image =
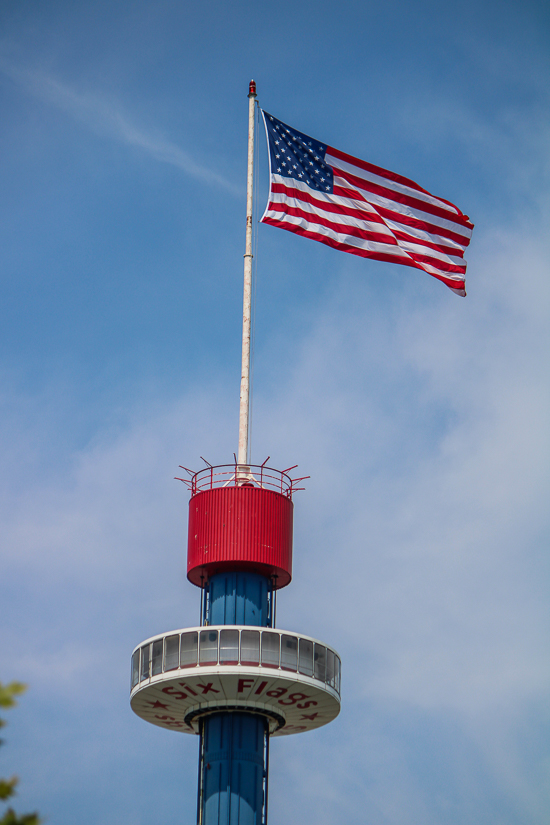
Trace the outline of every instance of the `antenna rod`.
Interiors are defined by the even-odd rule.
[[[253,201],[253,168],[256,86],[255,81],[251,80],[249,86],[248,164],[247,169],[247,203],[246,226],[246,244],[244,258],[243,324],[242,339],[242,358],[240,400],[238,458],[238,465],[248,465],[249,411],[250,373],[251,315],[252,257],[252,223]]]

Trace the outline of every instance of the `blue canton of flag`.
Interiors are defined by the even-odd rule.
[[[268,139],[272,171],[281,176],[296,179],[306,184],[309,188],[331,193],[333,189],[333,169],[324,162],[324,156],[327,146],[312,138],[288,126],[272,116],[265,113],[265,121]]]

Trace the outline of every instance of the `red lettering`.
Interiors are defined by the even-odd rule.
[[[278,698],[287,693],[287,689],[282,687],[268,691],[266,695],[273,698]]]
[[[162,691],[177,700],[188,699],[187,694],[181,691],[179,691],[172,685],[162,688]]]
[[[237,692],[239,693],[244,692],[244,688],[251,688],[255,680],[250,678],[242,678],[238,680],[238,688]]]
[[[296,705],[300,709],[306,709],[310,707],[311,706],[317,706],[318,702],[310,699],[310,700],[304,703]]]
[[[210,692],[219,693],[220,691],[212,687],[212,683],[208,683],[205,685],[201,684],[197,684],[197,687],[202,689],[202,694],[204,695]]]
[[[255,696],[261,694],[267,685],[269,683],[266,681],[262,681],[258,687],[255,692]]]
[[[180,686],[184,687],[189,693],[195,696],[199,695],[192,689],[189,686],[184,683],[180,682]]]
[[[280,705],[292,705],[301,700],[309,698],[306,694],[300,693],[295,693],[288,695],[284,700],[280,699],[279,702]]]

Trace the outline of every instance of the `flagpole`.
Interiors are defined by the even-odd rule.
[[[248,162],[247,169],[247,202],[246,225],[246,242],[244,258],[243,320],[242,337],[242,356],[239,425],[239,438],[237,463],[247,474],[248,455],[249,418],[251,325],[252,260],[252,232],[253,186],[254,136],[256,88],[255,80],[251,80],[249,86]]]

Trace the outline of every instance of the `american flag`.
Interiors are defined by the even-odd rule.
[[[470,240],[474,224],[452,203],[432,195],[411,180],[337,150],[294,129],[262,110],[268,140],[270,164],[270,188],[268,204],[261,221],[296,233],[352,254],[418,268],[440,280],[459,295],[465,296],[465,279],[466,263],[462,255]]]

